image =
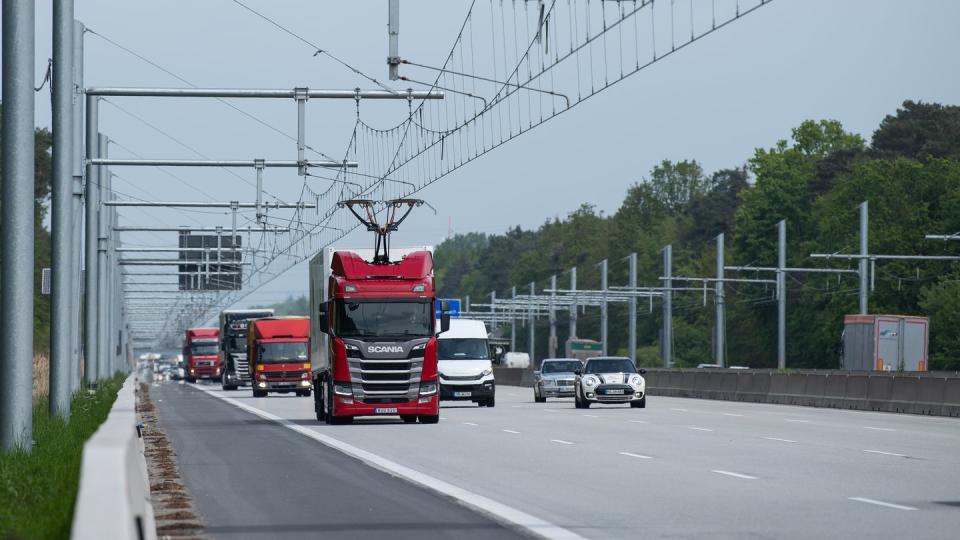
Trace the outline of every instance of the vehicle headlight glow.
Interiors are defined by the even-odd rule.
[[[420,396],[426,396],[436,394],[437,390],[437,384],[430,382],[421,383]]]
[[[352,386],[347,383],[334,383],[334,393],[341,396],[352,396]]]
[[[493,373],[492,369],[489,368],[482,371],[481,376],[487,376],[492,374]]]
[[[598,386],[601,383],[597,377],[591,375],[584,378],[583,383],[585,386],[592,387]]]

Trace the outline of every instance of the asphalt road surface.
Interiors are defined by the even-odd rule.
[[[404,532],[507,538],[518,529],[548,537],[623,538],[957,538],[960,532],[960,419],[650,396],[647,409],[594,405],[590,410],[575,410],[571,399],[534,404],[531,389],[499,386],[494,409],[444,402],[438,425],[404,425],[393,419],[365,419],[348,426],[328,426],[315,422],[311,399],[281,396],[252,398],[249,390],[222,392],[215,386],[166,384],[161,392],[160,412],[180,459],[181,469],[213,536],[269,530],[272,522],[292,527],[334,525],[338,533],[352,533],[355,526],[363,537],[381,537],[378,523],[413,523]],[[331,480],[360,491],[338,506],[319,507]],[[370,501],[369,515],[352,506],[354,500]],[[484,515],[514,526],[498,530]],[[434,509],[448,503],[461,514]],[[463,512],[467,506],[481,513]]]

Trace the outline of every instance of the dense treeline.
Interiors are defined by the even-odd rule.
[[[610,285],[627,284],[626,255],[637,252],[640,285],[657,285],[662,272],[661,248],[670,242],[674,251],[674,276],[715,276],[715,236],[726,232],[726,264],[773,266],[776,261],[776,222],[788,220],[788,266],[856,267],[856,262],[811,260],[810,252],[855,252],[858,248],[858,204],[865,199],[870,203],[870,252],[878,254],[960,254],[960,242],[925,241],[924,235],[960,232],[960,107],[906,101],[896,114],[884,118],[868,143],[834,121],[806,121],[772,147],[757,149],[745,166],[706,173],[696,161],[662,162],[640,181],[628,186],[622,206],[609,217],[586,203],[563,219],[549,220],[533,232],[514,227],[502,235],[460,234],[436,248],[437,274],[442,295],[452,297],[470,296],[474,303],[486,301],[492,289],[502,298],[513,285],[525,293],[533,280],[541,290],[553,273],[564,287],[569,283],[568,268],[577,265],[579,288],[599,288],[598,261],[610,259]],[[960,369],[960,264],[948,262],[877,261],[870,312],[929,315],[931,322],[931,366],[935,369]],[[788,279],[788,367],[836,367],[843,314],[857,312],[857,275],[789,274]],[[730,363],[760,367],[776,366],[776,305],[773,288],[758,284],[727,284],[727,356]],[[708,295],[706,307],[701,292],[678,292],[674,298],[674,360],[682,366],[712,361],[713,295]],[[657,364],[661,310],[658,302],[652,310],[641,304],[638,321],[638,357],[644,364]],[[625,306],[613,305],[610,318],[610,352],[626,353]],[[599,315],[595,307],[579,317],[579,337],[599,337]],[[537,356],[546,355],[546,321],[537,323]],[[566,319],[562,313],[558,326],[560,344],[566,339]],[[526,331],[518,330],[518,347],[525,349]]]
[[[50,328],[50,297],[41,294],[41,269],[51,266],[51,239],[50,232],[44,225],[49,209],[52,173],[52,133],[45,128],[35,129],[35,176],[34,199],[34,310],[34,349],[43,352],[49,350]],[[0,249],[0,264],[2,260],[4,250]],[[0,103],[0,119],[2,119],[2,103]],[[0,177],[0,186],[6,179]],[[0,163],[2,163],[2,151],[0,151]],[[2,200],[0,200],[0,211],[2,211]]]

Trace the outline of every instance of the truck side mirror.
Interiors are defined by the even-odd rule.
[[[440,333],[449,331],[450,327],[450,310],[448,301],[441,301]]]
[[[321,303],[319,307],[317,315],[317,319],[318,329],[325,334],[329,334],[329,324],[327,307],[325,303]]]

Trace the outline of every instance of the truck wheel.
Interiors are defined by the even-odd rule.
[[[253,392],[253,397],[258,398],[263,397],[267,397],[268,393],[266,390],[258,390],[254,389]]]
[[[424,424],[437,424],[439,421],[439,415],[419,415],[419,421]]]
[[[298,391],[297,390],[296,395],[300,397],[310,397],[312,391],[308,390],[304,390],[302,391]]]
[[[238,389],[236,385],[231,385],[227,384],[226,374],[224,374],[221,379],[222,389],[222,390],[226,391],[230,391]]]
[[[196,383],[196,378],[192,377],[187,377],[186,380],[186,382],[191,383]]]
[[[408,424],[411,423],[416,423],[417,419],[417,415],[401,415],[401,418],[403,422]]]
[[[350,424],[354,421],[352,416],[333,416],[331,413],[328,417],[332,425],[345,425]]]
[[[330,425],[334,424],[333,418],[332,385],[328,383],[324,387],[324,394],[325,412],[323,420],[324,420],[326,424]]]
[[[323,392],[319,391],[314,394],[314,407],[317,421],[326,421],[326,415],[323,396]]]

